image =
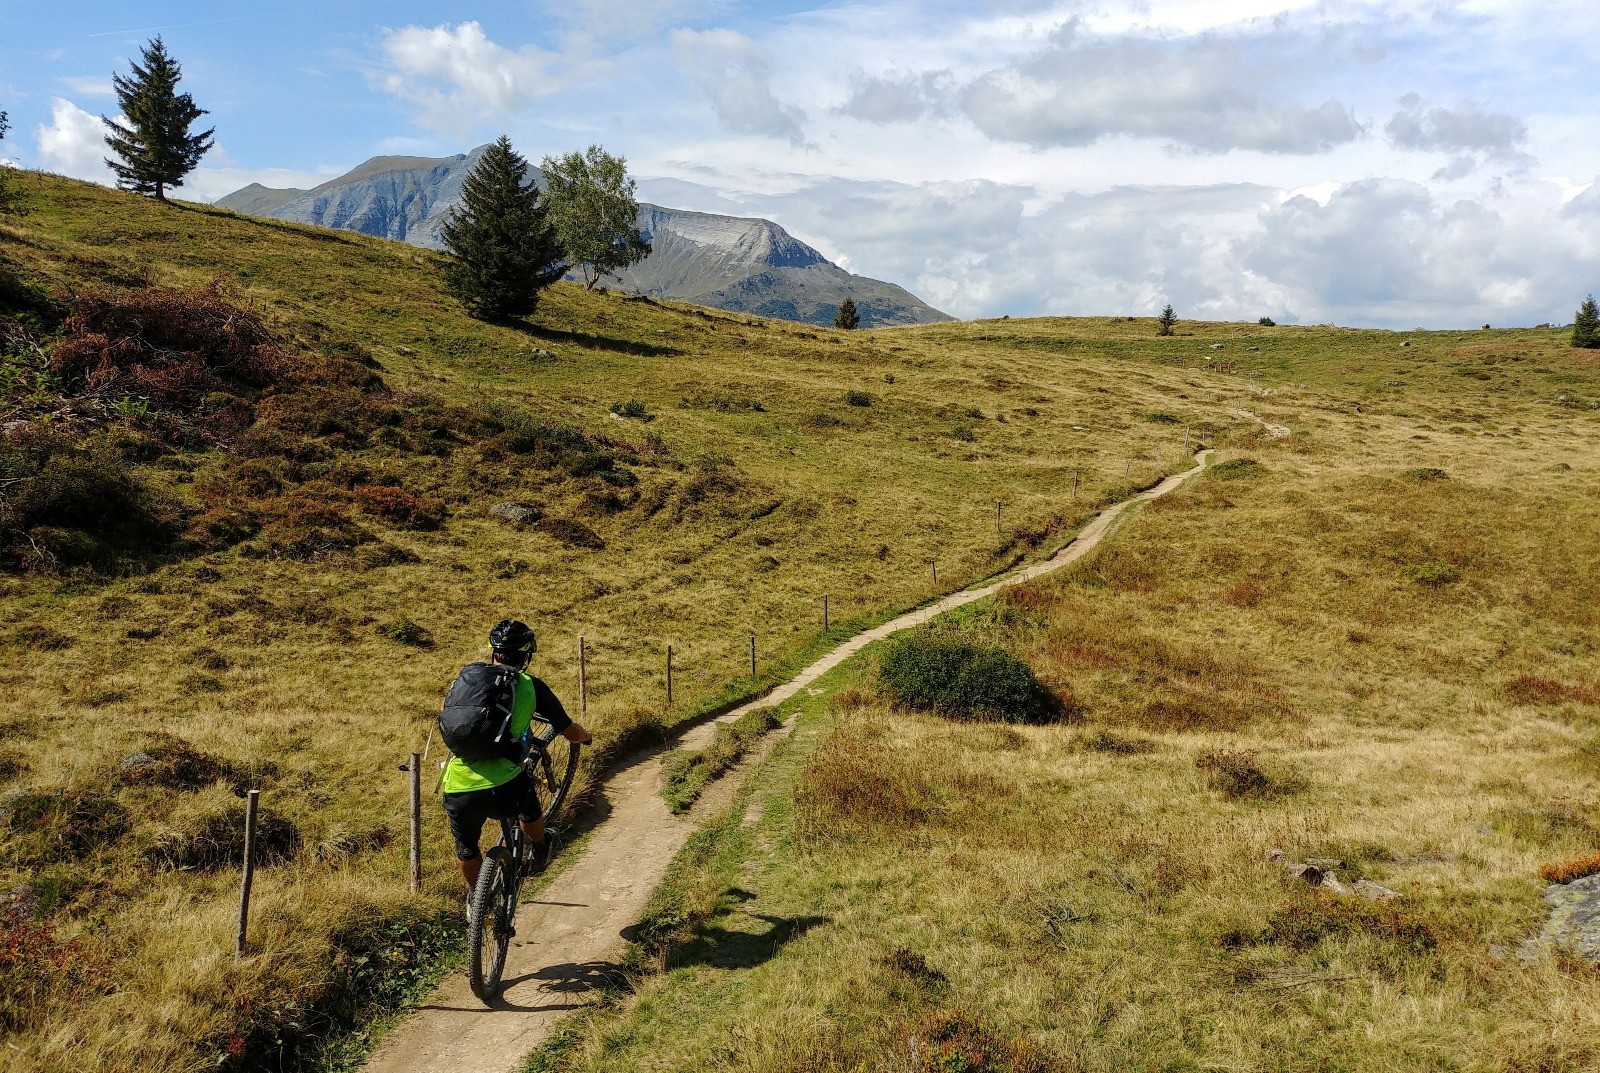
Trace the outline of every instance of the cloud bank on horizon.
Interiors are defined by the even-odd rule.
[[[221,144],[187,189],[209,199],[246,184],[312,186],[376,153],[451,155],[506,131],[531,158],[599,142],[627,156],[645,198],[674,207],[772,218],[854,272],[896,281],[957,316],[1151,314],[1170,300],[1184,317],[1438,328],[1567,320],[1583,295],[1600,289],[1600,68],[1571,44],[1600,34],[1600,8],[1574,1],[1456,0],[1383,4],[1344,0],[870,0],[822,5],[641,0],[519,0],[487,14],[462,6],[395,0],[383,19],[286,0],[244,17],[216,18],[194,0],[146,5],[145,26],[131,29],[109,2],[91,0],[72,34],[46,15],[29,16],[0,73],[0,101],[16,128],[3,148],[27,165],[106,182],[98,114],[112,110],[107,78],[154,32],[164,33]]]

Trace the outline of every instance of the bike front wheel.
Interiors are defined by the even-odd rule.
[[[510,863],[501,849],[497,848],[486,855],[479,876],[472,893],[468,932],[468,972],[471,989],[477,998],[487,1004],[493,1002],[500,993],[502,976],[513,929],[515,910],[510,894],[515,885],[509,871]]]
[[[551,741],[544,744],[533,767],[532,774],[546,824],[554,824],[568,798],[577,770],[581,747],[556,734]]]

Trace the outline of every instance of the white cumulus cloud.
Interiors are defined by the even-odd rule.
[[[40,167],[44,170],[76,178],[109,184],[115,179],[104,161],[109,150],[104,141],[107,131],[100,117],[79,108],[71,101],[58,97],[51,100],[51,122],[37,127],[37,151]]]
[[[486,119],[498,119],[514,115],[536,100],[564,88],[573,74],[561,55],[531,46],[510,50],[490,40],[478,22],[468,21],[453,27],[446,24],[430,28],[411,26],[385,32],[382,48],[387,67],[373,76],[380,88],[419,107],[419,122],[444,134],[473,128]]]

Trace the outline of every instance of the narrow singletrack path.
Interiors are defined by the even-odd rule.
[[[581,856],[522,907],[505,971],[506,990],[498,1007],[487,1009],[472,996],[464,972],[453,974],[386,1038],[365,1068],[370,1073],[512,1073],[548,1038],[561,1016],[592,1001],[594,993],[615,970],[629,929],[639,918],[670,863],[700,818],[673,816],[660,796],[660,753],[613,774],[599,789],[599,807],[604,813]],[[872,643],[1079,560],[1097,546],[1129,508],[1168,494],[1205,468],[1210,451],[1196,454],[1196,466],[1101,512],[1072,541],[1045,560],[1006,575],[981,587],[958,592],[850,638],[769,694],[721,717],[730,720],[752,709],[781,704]],[[695,749],[708,741],[716,724],[709,722],[687,731],[678,745]]]

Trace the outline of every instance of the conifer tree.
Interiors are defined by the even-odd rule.
[[[843,300],[838,308],[834,322],[835,327],[840,329],[851,330],[859,327],[860,319],[856,306],[851,297],[847,296]]]
[[[1169,336],[1173,334],[1173,327],[1178,319],[1173,307],[1170,303],[1165,306],[1159,318],[1159,329],[1158,334],[1162,336]]]
[[[25,213],[20,193],[13,184],[7,168],[0,164],[0,215],[14,215],[19,216]],[[9,129],[8,113],[0,110],[0,141],[2,141]]]
[[[126,124],[101,116],[110,132],[105,142],[121,160],[105,160],[118,177],[118,187],[137,193],[153,195],[158,201],[165,201],[165,188],[182,186],[183,179],[212,147],[214,128],[191,136],[191,123],[208,112],[197,107],[189,94],[176,93],[182,67],[167,52],[159,35],[142,50],[143,65],[131,63],[131,76],[113,75],[113,86]]]
[[[598,145],[591,145],[584,154],[573,152],[560,157],[545,157],[541,164],[552,221],[561,244],[572,263],[578,267],[587,287],[592,290],[604,276],[642,260],[652,249],[638,227],[639,208],[635,195],[636,182],[626,174],[625,158],[613,156]]]
[[[536,309],[539,292],[564,276],[568,265],[537,187],[528,181],[529,162],[514,150],[507,136],[489,146],[464,182],[460,201],[441,230],[444,244],[451,257],[445,269],[446,288],[478,319],[493,320],[527,316]]]
[[[1573,330],[1572,343],[1573,347],[1590,348],[1600,348],[1600,307],[1592,294],[1583,301],[1576,313]]]

